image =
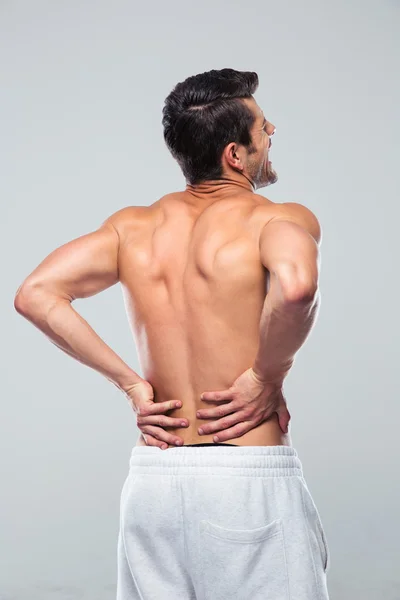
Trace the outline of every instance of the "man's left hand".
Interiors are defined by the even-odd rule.
[[[197,414],[197,419],[214,419],[209,423],[201,424],[197,430],[203,430],[203,434],[214,434],[213,441],[224,442],[241,436],[270,418],[273,414],[277,413],[280,427],[283,434],[288,433],[291,416],[288,410],[281,383],[266,383],[259,380],[251,367],[237,378],[228,390],[204,392],[200,397],[207,402],[226,402],[212,409],[198,409]],[[219,440],[215,440],[216,433]]]

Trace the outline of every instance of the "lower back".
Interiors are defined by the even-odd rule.
[[[232,437],[222,442],[233,444],[240,446],[271,446],[280,445],[291,446],[292,444],[290,433],[284,434],[279,426],[277,414],[275,412],[269,419],[237,438]],[[184,417],[189,420],[189,426],[185,428],[168,428],[168,434],[175,435],[183,439],[185,445],[201,443],[214,443],[213,437],[217,434],[198,435],[198,428],[209,420],[188,417],[183,408],[168,412],[168,415],[175,418]],[[146,444],[141,433],[136,445],[141,446]],[[169,445],[169,448],[177,446]],[[215,417],[212,421],[216,421]]]

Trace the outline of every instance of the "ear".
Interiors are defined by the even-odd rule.
[[[226,166],[229,166],[229,168],[242,172],[244,169],[244,164],[243,147],[233,142],[225,147],[223,152],[222,159]]]

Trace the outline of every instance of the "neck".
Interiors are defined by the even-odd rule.
[[[222,194],[235,194],[239,193],[243,190],[250,192],[254,192],[255,188],[253,184],[246,176],[241,175],[237,178],[232,176],[223,176],[214,180],[207,180],[197,184],[191,184],[187,183],[186,187],[186,191],[189,192],[197,197],[202,197],[207,198]]]

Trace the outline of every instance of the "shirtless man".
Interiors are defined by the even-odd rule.
[[[66,244],[49,255],[18,288],[14,307],[72,357],[100,372],[124,393],[136,413],[141,434],[131,453],[129,472],[121,493],[117,600],[326,600],[329,551],[321,520],[303,476],[301,462],[291,442],[288,426],[290,419],[282,384],[316,319],[320,299],[318,286],[321,228],[312,211],[297,203],[275,204],[254,191],[278,180],[269,158],[273,127],[253,97],[258,85],[258,74],[225,69],[193,76],[176,86],[164,103],[164,139],[186,178],[186,190],[166,195],[152,205],[122,208],[107,219],[99,229]],[[92,296],[120,281],[143,372],[142,378],[108,347],[71,305],[74,299]]]

